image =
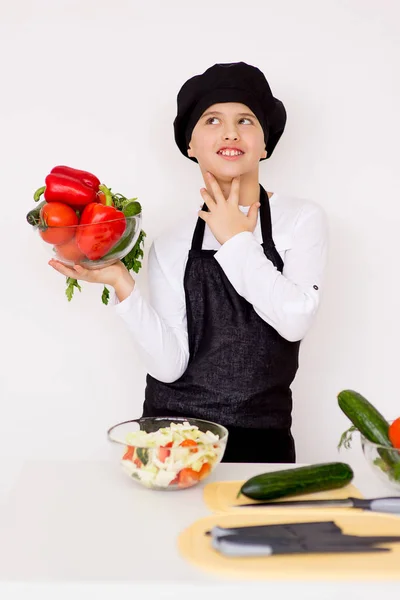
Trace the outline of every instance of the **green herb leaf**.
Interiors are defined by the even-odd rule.
[[[81,293],[81,288],[77,280],[69,277],[66,278],[67,287],[65,291],[68,301],[71,301],[73,297],[74,292],[74,288],[77,288]]]
[[[108,288],[104,286],[102,294],[102,300],[103,304],[107,305],[109,301],[109,298],[110,294]]]
[[[342,446],[347,449],[351,448],[352,435],[354,431],[358,431],[356,427],[353,424],[351,427],[342,434],[338,445],[338,449],[339,451]]]
[[[132,249],[122,260],[123,263],[129,271],[132,270],[136,273],[138,273],[142,265],[140,260],[144,255],[144,254],[140,244],[144,244],[144,239],[146,236],[146,234],[142,229],[135,245]]]

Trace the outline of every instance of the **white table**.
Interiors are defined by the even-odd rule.
[[[50,598],[62,598],[61,592],[68,590],[68,584],[85,584],[83,588],[86,592],[97,590],[93,597],[117,597],[104,595],[117,586],[118,594],[127,593],[122,591],[121,583],[131,591],[146,588],[147,598],[182,597],[174,595],[177,590],[184,591],[189,587],[190,599],[204,596],[206,590],[229,593],[229,599],[247,594],[251,588],[261,588],[264,598],[266,593],[295,593],[296,599],[335,598],[342,593],[348,595],[352,588],[352,583],[315,583],[259,582],[251,585],[247,582],[230,582],[202,572],[181,558],[177,550],[177,535],[197,519],[209,514],[202,497],[205,483],[218,480],[245,479],[257,473],[284,468],[284,465],[236,464],[221,464],[208,480],[198,487],[178,492],[157,492],[148,490],[129,480],[116,463],[111,462],[45,461],[41,462],[26,462],[15,485],[0,508],[0,599],[26,596],[6,596],[17,590],[19,594],[30,593],[32,585],[51,584],[47,589]],[[353,482],[365,496],[394,495],[373,478],[367,465],[365,472],[358,472]],[[352,590],[363,598],[376,598],[377,592],[382,596],[382,584],[354,582]],[[386,594],[400,591],[399,583],[384,584]]]

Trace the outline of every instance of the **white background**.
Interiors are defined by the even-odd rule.
[[[69,304],[64,296],[64,279],[47,265],[46,246],[27,224],[24,217],[33,204],[32,195],[56,163],[92,171],[115,190],[139,198],[143,207],[147,251],[153,239],[179,215],[200,203],[198,166],[182,156],[174,144],[172,123],[175,116],[177,91],[185,80],[217,62],[246,61],[263,69],[275,95],[284,102],[288,115],[287,128],[271,160],[261,163],[260,180],[268,190],[309,198],[322,204],[330,223],[331,249],[323,301],[317,320],[302,345],[299,372],[294,384],[294,433],[299,463],[343,459],[355,466],[363,458],[358,448],[338,456],[336,444],[348,421],[337,406],[336,395],[344,387],[363,392],[389,419],[400,415],[398,388],[400,327],[398,285],[398,259],[400,180],[398,159],[400,89],[399,82],[399,9],[396,0],[296,0],[164,1],[104,0],[54,1],[2,0],[0,7],[1,105],[0,117],[1,227],[1,267],[0,458],[9,460],[9,470],[2,474],[2,486],[12,481],[25,458],[92,459],[108,457],[107,428],[116,422],[140,416],[146,375],[128,332],[110,307],[101,305],[101,287],[83,283],[83,291]],[[146,291],[145,267],[137,279]]]

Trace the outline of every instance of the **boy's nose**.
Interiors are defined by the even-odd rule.
[[[233,140],[237,141],[239,139],[239,135],[237,131],[233,130],[229,131],[226,131],[223,136],[225,140]]]

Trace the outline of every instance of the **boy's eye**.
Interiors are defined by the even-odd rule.
[[[206,124],[214,124],[215,121],[219,122],[218,121],[220,120],[216,117],[210,117],[206,120]],[[242,117],[244,118],[239,119],[239,123],[246,122],[251,124],[253,123],[252,120],[246,117]]]

